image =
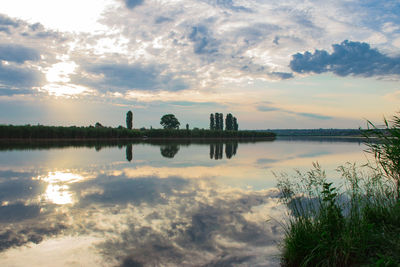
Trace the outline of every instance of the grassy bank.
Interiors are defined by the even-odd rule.
[[[338,168],[342,178],[340,185],[334,187],[318,164],[314,164],[314,168],[305,174],[298,172],[296,177],[281,177],[278,186],[281,192],[281,199],[287,206],[290,212],[287,220],[284,225],[286,234],[282,244],[282,257],[281,262],[283,266],[400,266],[400,200],[399,196],[400,138],[400,120],[397,116],[392,122],[386,124],[387,129],[384,133],[370,124],[371,128],[367,134],[379,138],[381,142],[375,143],[368,143],[368,151],[375,156],[376,164],[360,167],[350,164]]]
[[[69,127],[53,126],[44,126],[40,125],[34,126],[27,125],[23,126],[4,125],[0,125],[0,138],[3,139],[118,139],[129,138],[133,139],[138,138],[274,138],[275,134],[268,132],[242,131],[230,131],[208,130],[201,129],[185,130],[153,129],[140,130],[136,129],[131,130],[123,127],[116,128],[106,127],[79,127],[73,126]]]

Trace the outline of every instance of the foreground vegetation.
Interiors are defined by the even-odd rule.
[[[296,177],[281,176],[278,186],[281,192],[281,200],[286,204],[290,211],[285,227],[286,234],[282,244],[282,257],[281,262],[283,266],[400,266],[400,190],[399,186],[400,154],[400,120],[396,115],[391,123],[386,122],[386,131],[377,130],[370,122],[371,129],[366,132],[367,138],[371,136],[378,137],[380,142],[368,143],[368,151],[375,156],[376,163],[360,167],[350,164],[338,168],[342,179],[340,185],[336,187],[327,178],[325,173],[318,164],[314,164],[314,168],[306,174],[298,172]]]
[[[102,139],[100,138],[108,139],[137,138],[274,138],[275,134],[267,132],[243,131],[231,131],[209,130],[199,129],[187,130],[165,129],[129,129],[121,127],[116,128],[106,127],[79,127],[73,126],[69,127],[53,126],[44,126],[40,125],[34,126],[27,125],[23,126],[4,125],[0,125],[0,138],[5,139]]]

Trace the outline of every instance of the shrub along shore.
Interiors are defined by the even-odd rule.
[[[375,156],[376,164],[359,167],[349,163],[343,166],[338,167],[337,171],[341,174],[342,181],[338,184],[331,183],[325,173],[318,164],[314,162],[314,168],[306,173],[297,172],[296,177],[281,176],[278,185],[281,192],[281,199],[290,212],[284,225],[285,236],[281,247],[282,251],[281,266],[400,266],[400,117],[394,116],[393,120],[389,122],[385,120],[386,127],[385,131],[376,128],[373,124],[369,122],[370,129],[366,133],[368,152]],[[379,142],[372,142],[371,137],[379,138]]]
[[[75,139],[73,140],[82,139],[141,139],[154,138],[189,139],[187,138],[233,139],[250,138],[271,139],[275,139],[275,134],[270,132],[218,130],[195,129],[191,130],[181,129],[129,129],[121,127],[116,128],[108,127],[80,127],[72,126],[68,127],[58,126],[46,126],[38,125],[34,126],[28,125],[23,126],[5,125],[0,125],[0,139]]]

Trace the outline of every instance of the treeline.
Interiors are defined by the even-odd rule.
[[[222,113],[216,113],[214,114],[210,114],[210,130],[218,130],[220,131],[224,130],[224,126],[223,115]],[[225,123],[225,130],[228,131],[238,131],[239,126],[237,120],[236,116],[235,118],[231,113],[226,114]]]
[[[34,126],[27,125],[23,126],[4,125],[0,125],[0,138],[15,139],[99,139],[146,138],[274,138],[275,134],[268,132],[244,131],[227,131],[196,129],[190,130],[160,129],[129,129],[121,127],[116,128],[108,127],[79,127],[73,126],[69,127],[55,126],[44,126],[40,125]]]

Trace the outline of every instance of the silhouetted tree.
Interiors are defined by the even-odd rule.
[[[170,114],[165,114],[161,119],[160,123],[164,128],[165,129],[178,129],[180,124],[178,120],[175,116],[176,115]]]
[[[210,114],[210,130],[215,130],[215,122],[214,115],[212,114]]]
[[[128,144],[126,148],[126,157],[127,161],[131,162],[129,161],[131,161],[133,157],[132,148],[132,144]]]
[[[233,117],[233,130],[238,131],[238,126],[239,128],[238,123],[236,117]]]
[[[96,121],[95,128],[103,128],[104,127],[101,123],[97,122]]]
[[[219,124],[220,127],[219,130],[223,130],[224,129],[223,114],[221,113],[219,113],[220,126]]]
[[[220,126],[219,125],[220,122],[219,117],[219,113],[215,113],[215,117],[214,115],[215,119],[215,125],[214,129],[217,130],[219,130]]]
[[[186,124],[186,129],[188,132],[189,128],[189,124]]]
[[[126,124],[128,129],[132,129],[133,125],[133,113],[130,111],[128,111],[126,115]]]
[[[162,156],[168,158],[173,158],[178,152],[180,148],[178,145],[174,144],[170,145],[168,145],[162,146],[160,147],[160,151]]]
[[[225,130],[233,130],[234,128],[234,124],[233,117],[231,113],[229,113],[226,115],[225,124]]]

